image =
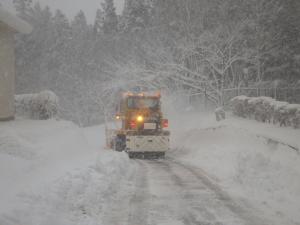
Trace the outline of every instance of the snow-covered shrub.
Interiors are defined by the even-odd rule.
[[[279,123],[280,123],[284,122],[285,112],[284,108],[288,105],[290,104],[287,102],[277,101],[273,101],[272,106],[272,114],[273,122],[274,124]]]
[[[217,121],[224,120],[226,118],[226,114],[224,109],[222,108],[224,107],[219,107],[215,109],[215,113],[216,119]]]
[[[262,99],[258,98],[250,98],[248,101],[248,117],[250,118],[254,117],[258,121],[261,113],[261,109]]]
[[[297,113],[296,111],[294,118],[293,116],[291,123],[292,121],[292,125],[295,129],[300,128],[300,109],[298,111],[297,109]]]
[[[257,104],[256,104],[254,109],[255,111],[255,119],[262,122],[269,122],[270,124],[272,117],[272,102],[274,101],[272,98],[268,97],[261,96],[263,97],[258,97],[258,99]]]
[[[17,116],[26,117],[26,118],[42,120],[53,118],[58,115],[58,98],[56,94],[51,91],[46,90],[39,93],[33,94],[28,94],[16,95],[15,98],[16,112]]]
[[[250,98],[248,99],[247,112],[247,117],[250,118],[254,118],[256,109],[256,107],[259,103],[260,102],[259,98]]]
[[[230,100],[231,107],[234,114],[241,117],[246,117],[247,111],[247,106],[249,98],[246,96],[237,96]]]
[[[300,127],[300,104],[290,104],[287,102],[276,101],[276,100],[269,97],[262,96],[260,97],[254,97],[238,96],[230,100],[233,113],[238,116],[243,117],[254,118],[258,121],[265,122],[269,122],[273,121],[274,125],[278,123],[281,126],[292,126],[296,128]]]
[[[298,122],[299,118],[300,108],[300,104],[290,104],[286,106],[285,109],[286,112],[285,112],[287,119],[287,124],[296,128],[299,126]]]

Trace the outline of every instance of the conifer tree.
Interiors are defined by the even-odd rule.
[[[97,9],[96,14],[96,16],[93,29],[95,34],[97,35],[103,33],[104,22],[105,16],[104,18],[104,13],[101,9]]]
[[[123,14],[123,30],[128,32],[129,31],[133,31],[146,28],[150,25],[151,19],[151,6],[147,1],[143,0],[129,0],[125,1],[125,6]]]
[[[102,10],[104,14],[103,27],[103,32],[106,34],[112,34],[116,32],[117,32],[118,24],[118,18],[116,12],[116,11],[113,0],[106,0],[100,5],[102,6]]]
[[[32,8],[33,2],[32,0],[13,0],[13,3],[17,12],[18,16],[25,20],[27,20],[30,13],[30,9]]]

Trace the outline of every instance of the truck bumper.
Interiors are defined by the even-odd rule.
[[[169,150],[170,142],[169,137],[168,135],[150,136],[131,136],[127,135],[126,138],[126,151],[129,152],[143,152],[145,153],[150,152],[154,153],[165,152]]]

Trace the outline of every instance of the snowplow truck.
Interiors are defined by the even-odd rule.
[[[164,118],[161,109],[161,98],[160,94],[147,95],[143,93],[136,94],[128,93],[124,93],[117,108],[116,118],[119,122],[120,128],[113,131],[111,136],[110,147],[117,151],[126,151],[130,158],[162,158],[165,156],[165,152],[169,149],[169,141],[170,132],[167,130],[168,126],[168,120]]]

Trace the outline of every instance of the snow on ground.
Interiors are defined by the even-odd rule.
[[[86,129],[80,129],[71,122],[50,120],[51,121],[28,121],[19,120],[10,122],[0,123],[0,224],[12,225],[29,224],[101,224],[101,216],[105,209],[105,205],[113,193],[117,192],[131,171],[128,156],[124,153],[117,153],[103,149],[104,138],[103,133],[103,127],[99,126]]]
[[[11,225],[27,224],[34,225],[104,224],[111,215],[119,215],[118,211],[112,213],[115,203],[126,204],[120,200],[134,192],[134,184],[128,183],[137,172],[136,164],[129,160],[127,154],[104,150],[104,126],[98,126],[82,129],[70,122],[53,120],[42,121],[17,120],[0,124],[0,224]],[[212,115],[194,114],[186,112],[180,115],[170,117],[172,149],[166,157],[200,168],[213,181],[222,187],[235,198],[250,203],[249,207],[258,208],[265,218],[273,220],[273,224],[300,224],[300,217],[298,213],[300,209],[300,157],[299,153],[300,139],[300,130],[295,130],[291,128],[282,128],[269,124],[263,124],[255,121],[232,117],[217,123]]]
[[[257,207],[264,213],[266,217],[273,219],[274,224],[300,224],[300,154],[297,150],[300,146],[300,130],[296,130],[291,128],[282,128],[269,124],[265,124],[250,120],[231,117],[221,122],[215,122],[214,116],[190,114],[187,114],[185,119],[181,116],[173,117],[170,122],[172,131],[173,149],[169,154],[169,156],[183,162],[200,168],[204,170],[214,182],[216,182],[238,199],[244,199],[250,202],[253,206]]]

